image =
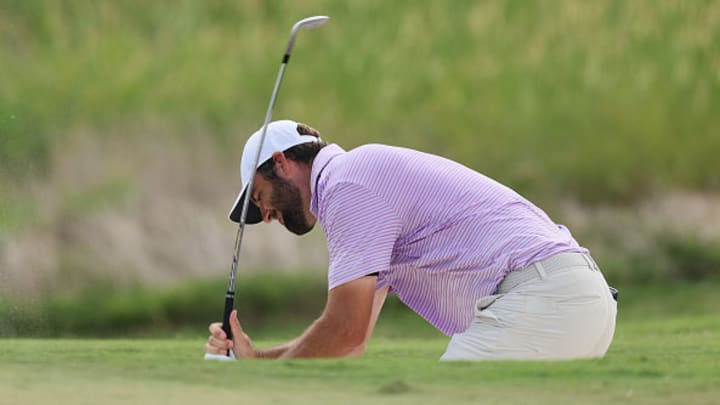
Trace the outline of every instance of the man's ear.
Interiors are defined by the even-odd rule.
[[[276,151],[272,154],[272,158],[274,163],[275,171],[278,176],[285,178],[289,175],[289,163],[288,159],[284,156],[283,152]]]

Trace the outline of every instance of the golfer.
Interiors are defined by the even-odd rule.
[[[509,188],[469,168],[445,158],[404,148],[373,144],[346,151],[336,144],[326,144],[312,127],[284,119],[269,124],[252,190],[246,190],[262,130],[255,132],[245,145],[241,163],[242,188],[230,213],[230,220],[239,221],[244,193],[251,192],[247,224],[276,220],[297,235],[309,232],[318,221],[326,234],[329,256],[327,304],[321,316],[296,339],[276,347],[261,349],[255,347],[243,331],[235,310],[229,317],[234,339],[227,340],[220,323],[212,323],[205,352],[222,355],[231,348],[236,358],[280,358],[357,356],[363,353],[388,293],[393,293],[415,312],[451,338],[441,360],[564,359],[603,357],[610,345],[615,329],[616,303],[601,272],[586,248],[580,247],[566,227],[554,223],[546,213]]]

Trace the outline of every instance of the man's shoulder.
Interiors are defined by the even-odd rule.
[[[391,155],[395,154],[410,153],[418,153],[420,152],[411,149],[395,146],[385,144],[373,143],[358,146],[354,148],[347,152],[348,157],[349,156],[380,155],[387,154]]]
[[[396,146],[381,144],[365,144],[350,150],[344,155],[343,164],[350,170],[369,170],[371,173],[373,169],[384,170],[393,166],[397,167],[405,162],[416,161],[426,159],[432,155],[412,149]]]
[[[329,162],[323,172],[319,181],[320,197],[318,201],[322,205],[340,202],[345,203],[344,199],[339,196],[345,196],[360,192],[374,191],[389,173],[389,168],[393,166],[393,160],[392,156],[394,147],[380,144],[366,144],[351,149]],[[327,199],[330,194],[334,198]]]
[[[330,183],[334,184],[341,183],[352,183],[365,185],[388,175],[401,159],[402,148],[379,144],[366,144],[357,147],[346,152],[341,158],[334,161],[329,165]]]

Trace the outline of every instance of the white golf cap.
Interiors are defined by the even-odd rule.
[[[294,146],[305,143],[321,141],[318,137],[300,134],[297,122],[289,120],[279,120],[268,124],[266,135],[259,157],[256,169],[272,157],[274,152],[282,152]],[[229,219],[234,222],[240,223],[244,196],[253,170],[253,164],[261,139],[262,127],[250,136],[244,147],[241,162],[241,176],[242,186],[229,214]],[[262,217],[259,209],[251,200],[248,205],[248,211],[246,217],[246,224],[254,224],[262,221]]]

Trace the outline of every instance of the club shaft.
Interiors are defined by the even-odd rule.
[[[250,198],[251,198],[257,164],[261,153],[261,149],[265,139],[268,125],[272,117],[272,113],[279,89],[287,63],[282,63],[277,77],[263,125],[263,129],[259,143],[260,147],[257,149],[253,164],[250,178],[243,201],[243,203],[238,231],[235,244],[235,248],[229,280],[228,291],[234,293],[235,289],[235,282],[239,255],[241,250],[242,241],[246,222],[246,218],[249,207]]]
[[[223,317],[223,329],[227,335],[228,339],[232,339],[232,332],[230,327],[229,318],[234,306],[234,300],[235,286],[238,262],[246,223],[246,218],[253,187],[255,174],[257,165],[265,139],[268,125],[272,117],[272,113],[289,57],[289,53],[286,53],[283,58],[283,62],[280,67],[266,114],[261,135],[259,148],[257,149],[249,182],[243,200],[243,205],[238,230],[236,236],[234,254],[231,267]],[[294,39],[294,34],[290,39]]]
[[[253,188],[255,174],[264,143],[269,122],[272,118],[272,114],[282,80],[287,64],[289,61],[297,33],[304,24],[312,24],[313,19],[323,18],[327,21],[327,17],[313,17],[313,18],[301,20],[293,26],[276,80],[265,117],[258,148],[255,155],[251,171],[249,180],[244,197],[239,224],[234,247],[234,254],[231,266],[228,287],[226,294],[223,318],[223,329],[229,339],[232,339],[232,333],[229,318],[234,306],[235,284],[239,257],[246,223],[246,219]],[[317,23],[307,27],[317,26]]]

